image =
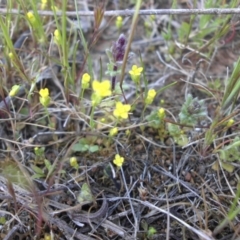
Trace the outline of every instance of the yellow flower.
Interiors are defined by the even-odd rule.
[[[87,73],[85,73],[84,75],[83,73],[82,80],[82,88],[85,89],[89,87],[90,77],[91,76]]]
[[[52,240],[52,238],[50,234],[45,233],[44,238],[44,240]]]
[[[115,158],[113,161],[114,164],[119,167],[122,167],[124,160],[125,159],[118,154],[117,155],[116,153]]]
[[[41,0],[41,9],[44,10],[47,6],[48,0]]]
[[[232,119],[229,119],[227,123],[227,127],[231,127],[234,123],[235,122],[234,119],[230,118]]]
[[[9,94],[10,97],[16,96],[16,95],[18,92],[20,88],[20,86],[18,85],[14,85],[11,90]]]
[[[121,28],[123,24],[123,20],[121,16],[118,16],[116,19],[115,24],[118,29],[120,29]]]
[[[117,102],[116,105],[116,107],[113,113],[113,115],[117,118],[127,119],[128,117],[128,112],[130,111],[131,107],[129,104],[122,104],[121,102]]]
[[[150,19],[153,21],[157,20],[156,19],[156,15],[150,15]]]
[[[73,168],[78,169],[79,165],[78,166],[77,158],[75,157],[71,157],[70,160],[70,164]]]
[[[163,119],[165,116],[165,109],[164,108],[160,108],[158,111],[158,115],[160,119]]]
[[[57,28],[54,32],[54,42],[59,45],[61,42],[61,34],[59,30]]]
[[[116,127],[114,128],[112,128],[109,133],[109,136],[113,137],[113,136],[117,135],[118,131],[118,128]]]
[[[145,104],[149,104],[148,105],[152,103],[156,95],[156,91],[154,89],[150,89],[147,94],[147,96],[145,100]]]
[[[10,59],[13,59],[14,57],[14,55],[11,51],[8,55]]]
[[[44,98],[47,97],[49,97],[49,92],[48,88],[44,88],[46,89],[41,89],[39,92],[40,96]]]
[[[40,97],[39,99],[41,104],[45,107],[47,107],[49,105],[50,101],[49,92],[48,88],[44,88],[46,89],[42,89],[39,91]]]
[[[137,65],[133,65],[131,71],[130,69],[129,73],[132,79],[135,83],[138,83],[140,78],[141,72],[142,74],[143,68],[141,67],[137,67]]]
[[[127,129],[125,133],[127,135],[125,136],[130,136],[131,133],[129,129]]]
[[[52,6],[51,9],[56,12],[59,11],[58,7],[56,6]]]
[[[112,94],[111,89],[111,85],[110,81],[106,80],[105,80],[101,82],[100,82],[96,80],[94,80],[92,84],[93,92],[94,90],[95,94],[103,98],[104,97],[110,96]]]
[[[33,13],[32,12],[28,12],[27,14],[27,18],[30,23],[32,26],[32,27],[36,28],[34,27],[37,27],[37,20]]]

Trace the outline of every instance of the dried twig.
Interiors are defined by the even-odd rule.
[[[151,209],[157,210],[160,213],[164,213],[162,214],[168,215],[172,218],[179,222],[180,223],[191,231],[195,233],[202,239],[208,240],[212,240],[214,239],[210,237],[212,236],[207,235],[203,230],[199,229],[197,229],[189,225],[188,223],[181,219],[177,217],[173,214],[167,210],[165,210],[162,208],[158,207],[151,203],[147,201],[142,201],[138,199],[134,198],[131,198],[131,200],[143,205],[150,208]],[[129,198],[127,197],[114,197],[112,198],[108,198],[109,201],[115,201],[120,199],[123,200],[129,200]]]
[[[209,9],[161,9],[141,10],[139,11],[139,15],[190,15],[194,14],[199,15],[204,15],[208,14],[213,15],[238,14],[240,13],[240,9],[238,8],[228,8],[224,9],[216,8],[213,8]],[[135,12],[135,10],[131,10],[128,9],[124,10],[105,11],[103,16],[133,16]],[[67,11],[65,16],[72,17],[76,17],[76,15],[83,16],[94,16],[94,11]],[[11,10],[4,8],[0,8],[0,14],[4,15],[8,13],[17,14],[24,14],[24,12],[17,9],[11,9]],[[38,13],[41,15],[50,16],[54,16],[54,15],[53,11],[39,11]],[[57,10],[56,15],[60,16],[62,15],[62,11],[58,11]]]

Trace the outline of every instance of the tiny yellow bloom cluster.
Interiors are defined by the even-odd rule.
[[[44,240],[53,240],[50,234],[45,233],[44,238]]]
[[[158,111],[158,115],[161,120],[164,119],[165,115],[165,109],[164,108],[160,108]]]
[[[61,34],[59,30],[57,28],[54,32],[54,42],[58,45],[62,44],[61,43]]]
[[[41,9],[43,10],[47,8],[48,0],[41,0]]]
[[[127,129],[125,133],[127,135],[125,136],[130,136],[131,133],[129,129]]]
[[[58,7],[54,5],[54,6],[51,7],[52,11],[56,11],[55,12],[59,11]]]
[[[116,105],[116,107],[113,113],[113,115],[117,118],[122,119],[126,119],[128,118],[128,114],[131,108],[132,107],[128,104],[122,104],[121,102],[117,102]]]
[[[88,73],[84,73],[82,77],[82,89],[84,89],[89,88],[90,76]]]
[[[130,69],[129,73],[132,79],[136,84],[139,83],[140,77],[143,70],[143,68],[141,67],[137,67],[137,65],[133,65],[131,71]]]
[[[112,128],[109,133],[109,136],[113,137],[113,136],[117,135],[118,131],[118,128],[116,127],[114,128]]]
[[[91,98],[92,98],[92,104],[93,106],[97,106],[101,101],[104,97],[110,96],[112,94],[111,89],[111,85],[110,81],[106,80],[105,80],[101,82],[94,80],[92,84],[92,87],[94,92]]]
[[[16,96],[16,95],[18,92],[20,88],[20,86],[18,85],[14,85],[9,93],[10,98],[11,97]]]
[[[227,127],[231,127],[234,123],[235,122],[234,119],[230,118],[232,119],[229,119],[227,123]]]
[[[34,12],[28,12],[27,14],[27,18],[30,23],[34,29],[35,28],[37,27],[37,20],[33,13]]]
[[[120,16],[119,15],[116,19],[115,26],[116,24],[117,29],[121,29],[121,28],[123,24],[123,18]]]
[[[10,59],[13,59],[14,58],[14,54],[11,52],[10,51],[8,55]]]
[[[111,86],[110,81],[106,80],[105,80],[101,82],[100,82],[96,80],[94,80],[92,86],[93,89],[95,93],[101,97],[106,97],[111,95]]]
[[[78,165],[77,158],[75,157],[71,157],[70,159],[70,163],[71,167],[74,167],[72,168],[78,169],[79,167],[79,163]]]
[[[39,91],[40,97],[39,99],[41,104],[45,107],[47,107],[49,105],[50,101],[49,91],[48,88],[44,88],[46,89],[42,89]]]
[[[152,104],[153,101],[156,95],[156,91],[154,89],[150,89],[147,94],[147,96],[145,100],[145,104],[147,105]]]
[[[124,160],[125,159],[118,154],[116,154],[114,159],[113,162],[116,166],[121,167],[122,167]]]

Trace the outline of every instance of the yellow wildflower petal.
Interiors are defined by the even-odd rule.
[[[84,73],[82,77],[82,83],[89,83],[90,81],[90,75],[88,73]]]
[[[113,162],[116,166],[121,167],[123,164],[124,160],[123,156],[122,158],[119,154],[116,154],[115,156],[115,160],[114,158]]]
[[[94,91],[97,91],[99,88],[100,84],[101,83],[96,80],[94,80],[92,84],[92,87]]]
[[[75,157],[71,157],[70,160],[70,165],[75,168],[78,168],[79,164],[78,166],[77,158]]]
[[[110,136],[115,136],[118,132],[118,128],[116,127],[114,128],[112,128],[109,133]]]
[[[151,104],[153,101],[156,95],[156,91],[154,89],[150,89],[147,94],[147,96],[145,100],[145,104]]]
[[[165,116],[165,109],[164,108],[160,108],[158,111],[158,115],[160,119],[163,119]]]
[[[32,26],[35,27],[37,26],[37,22],[36,18],[33,13],[34,12],[28,12],[27,15],[27,17]]]
[[[20,86],[18,85],[14,85],[11,90],[9,94],[10,98],[11,97],[15,96],[18,92],[20,88]]]
[[[48,88],[44,88],[46,89],[41,89],[39,92],[40,96],[43,98],[48,97],[49,96],[49,92]]]
[[[101,82],[100,82],[96,80],[94,80],[92,84],[92,87],[96,95],[100,96],[101,97],[106,97],[111,95],[112,94],[111,90],[111,86],[110,81],[106,80],[105,80]]]
[[[114,116],[118,118],[127,119],[128,117],[128,112],[130,111],[131,107],[129,104],[125,104],[125,105],[120,102],[117,102],[116,105],[116,107],[113,113]]]
[[[120,29],[122,27],[123,23],[123,18],[120,16],[119,15],[116,19],[116,20],[115,24],[118,29]]]

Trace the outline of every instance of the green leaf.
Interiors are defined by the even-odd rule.
[[[232,173],[234,169],[234,166],[233,165],[228,163],[223,162],[221,163],[223,168],[223,170],[224,168],[227,172]]]
[[[181,124],[192,125],[196,125],[199,120],[206,118],[208,114],[203,100],[198,100],[198,98],[193,98],[191,94],[188,94],[186,100],[181,109],[181,111],[179,114],[180,122]]]
[[[93,145],[89,147],[89,152],[93,153],[99,151],[99,146],[97,145]]]
[[[23,109],[22,107],[19,113],[25,116],[29,116],[29,109],[31,108],[27,107],[23,107]]]
[[[189,34],[190,30],[190,24],[186,22],[183,22],[178,30],[179,41],[182,42],[188,37],[187,35]]]
[[[75,152],[84,152],[88,151],[89,147],[87,144],[83,144],[79,142],[80,143],[75,143],[77,144],[73,145],[72,150]]]
[[[6,219],[3,215],[1,218],[0,216],[0,224],[3,225],[6,223]]]
[[[44,161],[45,165],[49,172],[51,172],[51,171],[53,167],[50,162],[49,160],[45,159]]]
[[[155,111],[154,111],[149,115],[146,116],[146,120],[150,123],[148,125],[156,129],[158,129],[160,127],[161,123],[165,123],[161,121],[158,115],[158,110],[157,110]]]
[[[39,179],[45,177],[45,175],[38,174],[34,174],[30,177],[32,177],[32,179]]]
[[[188,143],[188,139],[186,135],[187,134],[182,133],[182,132],[179,127],[178,125],[170,123],[168,123],[167,126],[169,133],[174,139],[174,140],[178,145],[183,146],[187,145]]]
[[[11,162],[9,161],[8,163],[3,165],[1,168],[1,173],[3,176],[9,180],[9,182],[16,184],[22,187],[25,187],[29,185],[29,183],[24,172],[13,162]]]
[[[219,156],[221,160],[225,161],[229,161],[229,162],[233,161],[238,160],[240,159],[240,153],[239,151],[240,141],[239,137],[235,137],[233,142],[231,144],[227,145],[222,149],[218,150]]]
[[[31,165],[31,168],[35,173],[40,174],[44,176],[44,171],[40,168],[34,165]]]

